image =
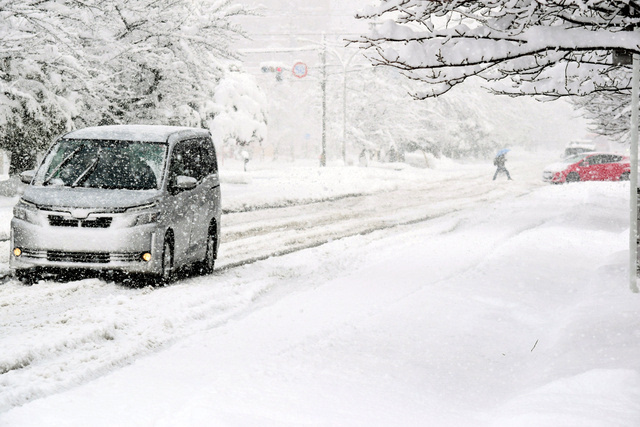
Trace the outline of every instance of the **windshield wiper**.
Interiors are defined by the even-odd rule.
[[[98,155],[98,156],[80,175],[71,185],[71,187],[76,187],[84,182],[90,175],[95,169],[100,160],[100,152],[99,150]]]
[[[47,185],[57,172],[76,156],[84,147],[84,145],[81,145],[75,149],[60,162],[49,175],[49,176],[45,178],[42,184],[43,186]]]

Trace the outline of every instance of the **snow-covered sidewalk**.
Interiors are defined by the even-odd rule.
[[[574,185],[537,188],[530,194],[418,224],[335,241],[325,245],[227,271],[214,276],[209,286],[233,289],[239,295],[253,292],[254,306],[171,346],[86,384],[29,403],[0,415],[0,425],[75,426],[343,425],[524,426],[640,426],[640,297],[627,291],[627,185],[619,183],[582,183]],[[180,287],[189,294],[188,282]]]

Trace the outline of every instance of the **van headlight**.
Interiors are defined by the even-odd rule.
[[[13,216],[18,219],[22,220],[29,223],[36,224],[38,223],[38,208],[36,204],[27,201],[21,198],[18,202],[13,209]]]
[[[135,219],[133,226],[138,226],[157,222],[159,214],[157,211],[155,212],[150,212],[141,214],[136,216]]]
[[[128,208],[126,212],[129,217],[128,226],[133,227],[157,222],[159,217],[159,212],[157,209],[157,202],[147,204],[130,208]]]

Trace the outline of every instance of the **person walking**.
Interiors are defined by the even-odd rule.
[[[498,167],[497,168],[493,178],[495,181],[497,177],[500,172],[502,172],[506,173],[508,180],[512,180],[508,171],[505,166],[506,158],[506,152],[502,152],[497,155],[494,159],[494,165]]]

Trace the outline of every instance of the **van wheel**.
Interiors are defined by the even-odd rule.
[[[214,267],[216,258],[216,249],[217,239],[215,231],[213,231],[208,234],[206,244],[206,252],[204,260],[200,264],[198,269],[199,273],[205,275],[210,274],[214,271]]]
[[[173,268],[174,264],[173,255],[173,248],[170,241],[166,240],[163,247],[162,262],[162,270],[158,278],[161,285],[162,284],[167,284],[172,280],[173,276]]]
[[[30,286],[34,284],[38,281],[39,277],[34,271],[27,269],[19,269],[14,272],[14,277],[25,285]]]
[[[619,181],[629,181],[630,179],[630,172],[625,172],[621,174],[619,179],[621,180]]]

